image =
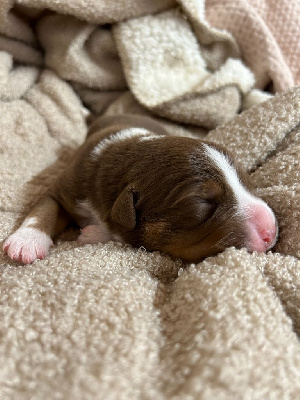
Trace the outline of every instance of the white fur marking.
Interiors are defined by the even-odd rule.
[[[151,135],[151,133],[147,130],[143,128],[128,128],[130,129],[125,129],[115,133],[108,137],[104,139],[99,143],[95,146],[91,153],[91,157],[96,159],[101,153],[104,149],[105,149],[110,145],[118,141],[123,140],[137,136]]]
[[[152,134],[154,135],[144,136],[139,139],[141,141],[150,141],[158,139],[165,137],[165,135],[156,135]]]
[[[49,248],[53,243],[49,235],[43,232],[38,229],[32,227],[28,227],[28,225],[33,223],[34,218],[30,218],[25,220],[23,225],[19,229],[6,239],[3,246],[4,251],[6,252],[11,259],[21,262],[25,264],[29,264],[38,259],[43,259],[48,253]]]
[[[231,164],[229,159],[222,153],[216,149],[204,143],[205,150],[206,148],[206,153],[220,170],[223,174],[227,183],[232,189],[234,193],[237,200],[238,206],[238,212],[242,212],[247,218],[247,206],[260,203],[261,204],[265,204],[262,200],[252,195],[242,184],[233,165]]]
[[[77,211],[77,222],[82,228],[81,233],[78,238],[78,240],[81,244],[96,243],[105,243],[110,240],[121,241],[116,239],[116,235],[112,234],[109,229],[105,222],[100,219],[97,214],[88,200],[84,200],[86,201],[78,202]]]
[[[84,226],[91,225],[95,225],[99,224],[99,218],[96,212],[88,200],[83,200],[85,201],[79,201],[78,200],[76,209],[77,217],[76,219],[78,224],[83,227]]]
[[[26,227],[31,227],[35,225],[38,221],[36,217],[28,217],[30,218],[26,218],[21,226],[25,228]]]

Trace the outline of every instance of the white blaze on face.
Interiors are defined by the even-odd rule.
[[[236,199],[237,205],[237,214],[246,221],[246,227],[249,239],[248,249],[252,251],[265,251],[270,249],[275,243],[277,236],[277,226],[275,217],[273,212],[264,201],[254,196],[244,187],[239,178],[236,169],[230,162],[227,156],[212,146],[204,144],[206,154],[213,162],[215,166],[219,169],[223,176],[227,185],[230,187]]]

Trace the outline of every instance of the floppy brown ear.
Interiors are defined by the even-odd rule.
[[[136,211],[134,205],[134,193],[132,189],[126,187],[117,198],[113,206],[111,213],[112,220],[123,227],[128,230],[133,230],[136,225]]]

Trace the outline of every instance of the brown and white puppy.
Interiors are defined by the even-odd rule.
[[[197,262],[208,256],[214,255],[230,246],[245,247],[250,251],[265,252],[274,246],[277,236],[277,226],[274,214],[264,201],[252,195],[245,178],[236,168],[232,159],[225,150],[210,143],[191,138],[169,136],[160,124],[149,118],[128,115],[116,117],[107,117],[97,120],[90,129],[86,141],[78,150],[72,162],[61,174],[46,196],[39,201],[19,228],[4,243],[4,251],[14,260],[27,264],[46,256],[55,236],[64,229],[71,219],[75,220],[82,229],[78,240],[82,243],[104,243],[110,240],[118,240],[138,247],[142,246],[151,251],[157,250],[190,262]]]

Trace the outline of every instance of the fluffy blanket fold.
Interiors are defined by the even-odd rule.
[[[295,54],[299,54],[299,13],[295,1],[282,1],[286,11],[283,16],[278,7],[272,10],[280,30],[288,18],[293,18],[295,43],[290,49],[283,37],[287,30],[278,31],[265,12],[273,1],[215,1],[188,0],[134,1],[0,0],[0,181],[1,240],[5,239],[17,225],[25,211],[41,195],[85,137],[87,128],[83,105],[96,115],[128,112],[151,115],[160,120],[173,133],[198,136],[226,146],[249,172],[257,194],[269,203],[278,217],[280,236],[276,248],[267,254],[252,254],[232,248],[197,265],[186,265],[163,255],[115,243],[81,246],[76,242],[76,232],[70,230],[60,237],[46,259],[25,267],[15,265],[4,254],[0,253],[0,400],[55,399],[69,400],[122,399],[299,399],[300,389],[300,246],[299,233],[300,211],[300,88],[293,86],[299,82],[299,62],[295,63]],[[275,89],[284,93],[273,96],[262,90],[271,83]],[[252,27],[256,49],[248,43]]]

